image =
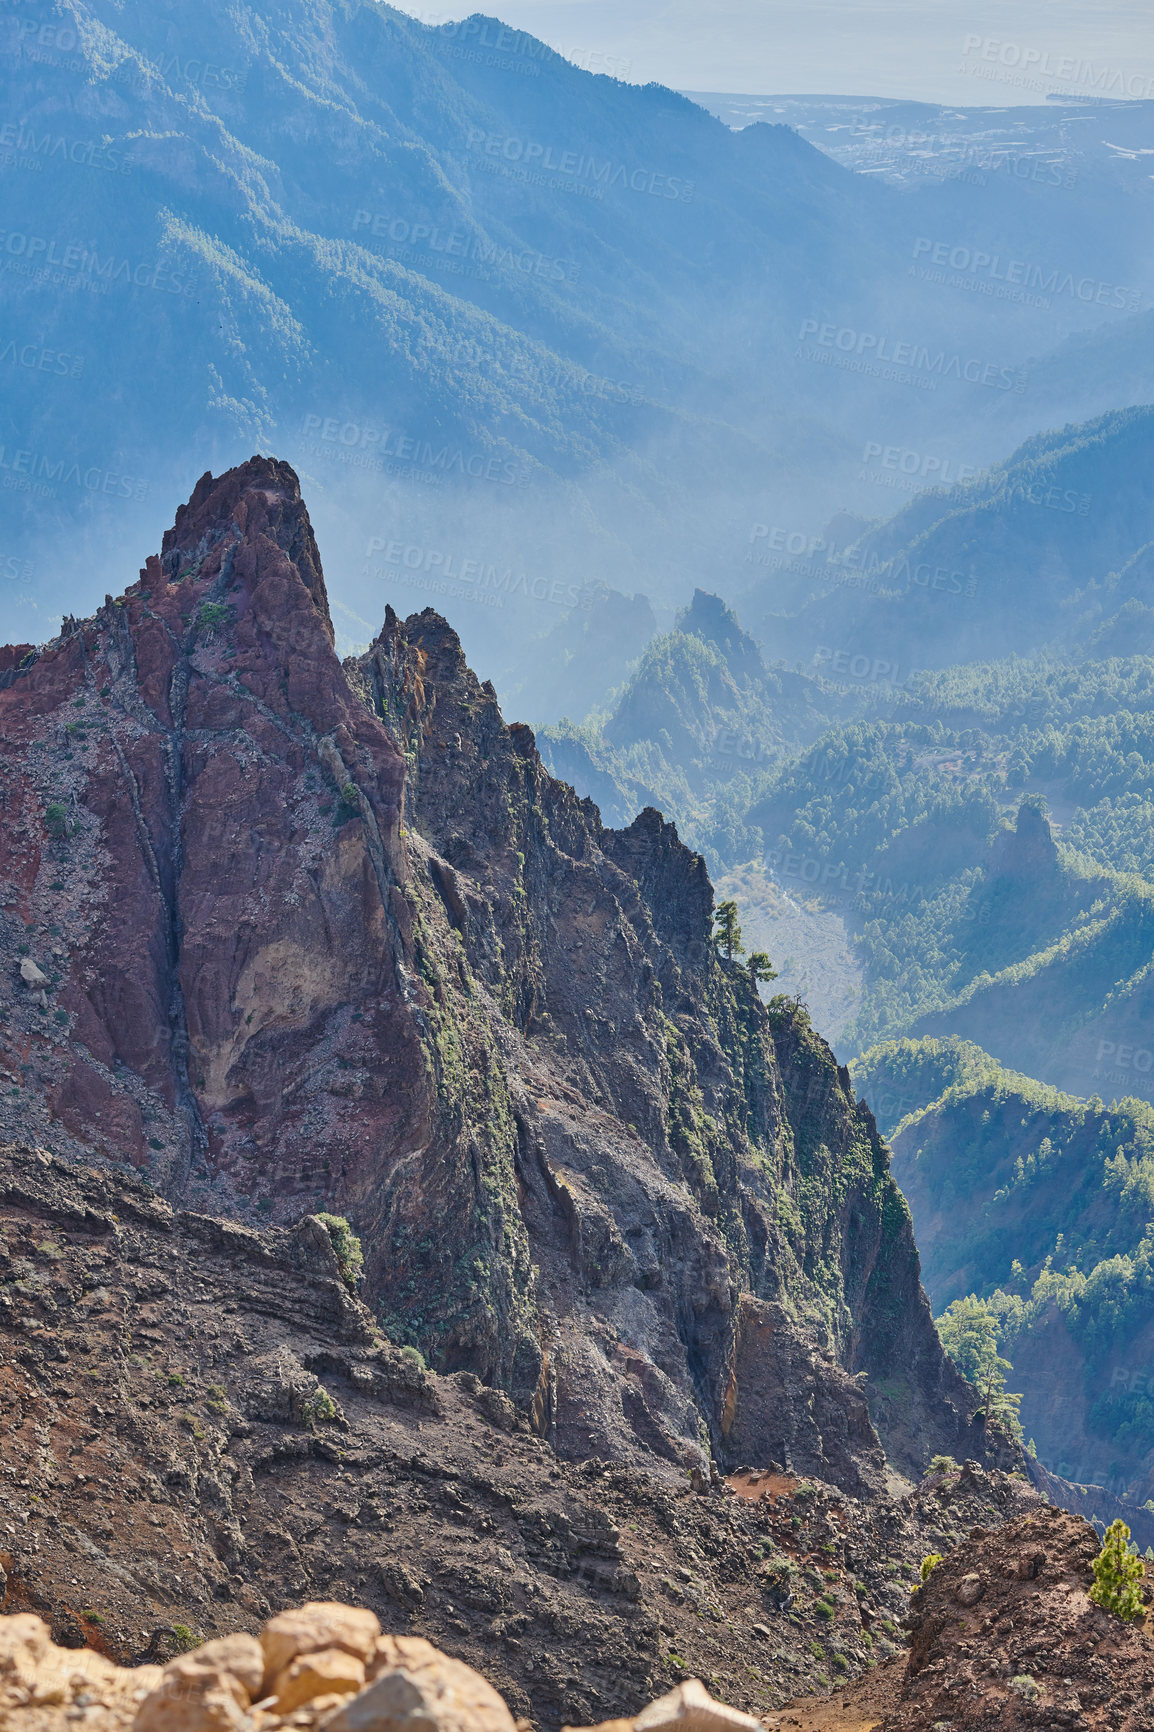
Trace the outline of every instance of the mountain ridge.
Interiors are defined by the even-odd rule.
[[[920,1286],[911,1229],[872,1119],[798,1006],[763,1006],[748,975],[716,954],[706,865],[653,810],[619,833],[542,769],[529,728],[504,725],[494,692],[470,674],[455,634],[429,609],[403,623],[391,613],[365,656],[336,660],[315,543],[293,470],[263,457],[198,487],[136,585],[8,672],[0,697],[10,829],[0,857],[9,994],[0,1030],[11,1089],[0,1111],[74,1159],[125,1152],[171,1196],[211,1212],[281,1222],[318,1207],[348,1214],[366,1245],[366,1290],[389,1332],[419,1347],[440,1370],[467,1369],[506,1389],[563,1455],[612,1455],[668,1473],[757,1449],[860,1489],[881,1485],[883,1447],[907,1472],[951,1442],[959,1455],[1005,1451],[969,1420],[970,1392],[941,1351]]]

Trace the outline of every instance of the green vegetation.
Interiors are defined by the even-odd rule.
[[[958,1367],[980,1393],[984,1413],[1004,1426],[1021,1442],[1022,1436],[1019,1414],[1022,1396],[1007,1394],[1004,1377],[1014,1367],[997,1352],[1001,1332],[998,1320],[986,1304],[969,1294],[953,1302],[935,1323],[942,1343]]]
[[[927,1580],[933,1569],[942,1562],[942,1555],[932,1551],[923,1558],[920,1567],[921,1579],[923,1583]]]
[[[362,1278],[364,1258],[360,1239],[353,1231],[347,1219],[321,1211],[316,1217],[326,1229],[329,1235],[342,1279],[351,1292],[355,1292]]]
[[[1141,1586],[1145,1573],[1145,1564],[1135,1553],[1131,1545],[1129,1527],[1119,1519],[1113,1522],[1104,1535],[1101,1552],[1093,1564],[1094,1584],[1090,1591],[1090,1598],[1101,1607],[1127,1621],[1133,1621],[1145,1616],[1145,1606]]]
[[[206,602],[201,605],[197,618],[197,625],[211,633],[229,623],[234,610],[227,604]]]
[[[1154,1291],[1154,1107],[1141,1100],[1081,1100],[1002,1067],[972,1043],[951,1039],[891,1042],[867,1052],[854,1066],[854,1083],[871,1099],[889,1102],[895,1175],[910,1201],[922,1248],[923,1279],[939,1313],[938,1326],[948,1350],[996,1415],[1012,1426],[1015,1403],[1004,1391],[1011,1364],[1041,1364],[1055,1328],[1072,1337],[1082,1357],[1083,1377],[1067,1394],[1083,1410],[1086,1433],[1099,1441],[1097,1455],[1083,1462],[1075,1478],[1130,1481],[1147,1451],[1154,1409],[1147,1378],[1130,1378],[1125,1367],[1145,1361],[1130,1350],[1144,1329]],[[1026,1430],[1042,1437],[1039,1417],[1025,1399]]]
[[[338,1409],[334,1400],[321,1385],[303,1403],[304,1420],[310,1427],[317,1424],[330,1423],[338,1418]]]
[[[730,962],[744,953],[741,931],[738,921],[738,913],[736,901],[727,900],[720,903],[715,911],[715,941],[718,947]]]

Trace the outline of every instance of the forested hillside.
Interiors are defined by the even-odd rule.
[[[742,617],[775,652],[810,660],[818,646],[829,645],[900,666],[903,679],[914,667],[945,667],[1013,652],[1032,655],[1051,645],[1078,651],[1129,602],[1146,611],[1154,600],[1147,549],[1154,538],[1154,502],[1147,484],[1154,444],[1154,408],[1116,410],[1087,423],[1034,434],[1004,461],[953,486],[927,485],[895,516],[844,537],[813,574],[810,599],[797,610],[783,609],[777,577],[753,584],[739,603]]]
[[[947,1341],[960,1344],[964,1366],[981,1385],[989,1372],[1022,1396],[1021,1423],[1043,1460],[1066,1478],[1109,1484],[1144,1501],[1154,1494],[1154,1110],[1143,1100],[1080,1100],[1001,1067],[973,1043],[947,1037],[874,1046],[853,1064],[854,1080],[892,1140],[895,1174],[911,1206],[926,1285]],[[998,1377],[993,1362],[997,1352],[1013,1366]]]

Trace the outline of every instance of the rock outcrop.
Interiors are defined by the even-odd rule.
[[[990,1533],[980,1530],[934,1569],[914,1597],[909,1621],[912,1642],[898,1708],[883,1721],[882,1732],[917,1732],[943,1721],[960,1732],[990,1728],[1070,1727],[1090,1732],[1145,1732],[1154,1722],[1154,1643],[1142,1622],[1131,1624],[1091,1603],[1092,1565],[1100,1546],[1095,1530],[1082,1518],[1048,1506]]]
[[[606,1457],[675,1478],[750,1459],[869,1494],[883,1485],[882,1443],[895,1466],[914,1473],[934,1450],[1012,1461],[1013,1451],[970,1425],[970,1393],[941,1353],[920,1284],[909,1222],[872,1119],[798,1005],[763,1005],[747,974],[717,957],[711,938],[712,893],[703,863],[653,810],[618,832],[543,770],[530,730],[503,722],[493,689],[475,681],[452,630],[432,612],[386,623],[359,661],[338,662],[315,539],[291,469],[256,458],[219,479],[205,476],[133,587],[0,672],[0,956],[3,968],[0,1127],[71,1159],[131,1162],[173,1202],[207,1215],[283,1225],[327,1209],[349,1216],[366,1249],[366,1295],[390,1337],[417,1346],[439,1371],[468,1371],[507,1396],[564,1458]]]

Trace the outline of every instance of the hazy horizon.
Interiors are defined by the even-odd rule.
[[[1086,5],[1057,9],[1050,0],[1020,0],[1011,6],[944,0],[929,11],[915,0],[880,5],[873,0],[826,0],[814,6],[791,0],[728,0],[705,11],[682,0],[648,0],[627,9],[599,0],[512,0],[489,14],[511,27],[530,32],[578,63],[638,83],[651,82],[714,94],[855,96],[992,106],[1043,105],[1049,93],[1074,99],[1087,94],[1132,100],[1154,98],[1154,47],[1148,10],[1134,3],[1104,9]],[[437,3],[400,8],[428,23],[445,23],[476,14]]]

